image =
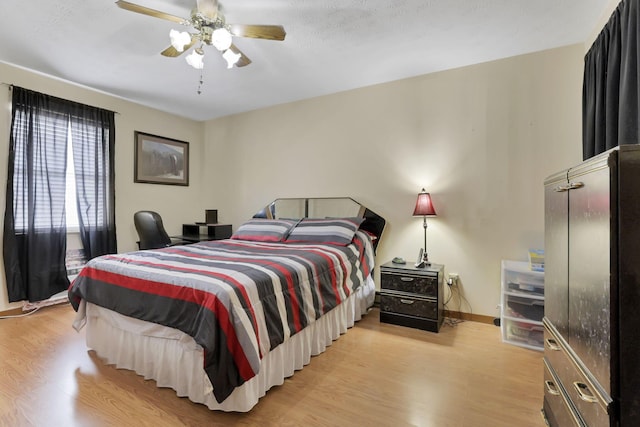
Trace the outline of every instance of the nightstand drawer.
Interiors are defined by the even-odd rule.
[[[388,312],[413,316],[436,320],[438,319],[438,305],[437,300],[424,299],[400,295],[381,293],[380,296],[380,308],[381,312]]]
[[[423,296],[436,298],[438,294],[438,281],[437,276],[431,277],[420,276],[409,274],[395,274],[381,273],[381,288],[384,290],[389,290],[401,292],[417,294]]]

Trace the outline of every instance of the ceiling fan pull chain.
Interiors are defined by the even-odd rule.
[[[201,90],[203,83],[203,69],[200,69],[200,78],[198,87],[197,92],[199,96],[201,94]]]

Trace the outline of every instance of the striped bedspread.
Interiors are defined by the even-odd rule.
[[[214,241],[162,249],[103,256],[90,261],[69,288],[69,299],[77,311],[82,300],[99,305],[125,315],[175,328],[191,336],[204,350],[204,368],[211,381],[216,399],[220,403],[237,387],[257,374],[262,356],[342,302],[364,282],[373,267],[373,251],[370,239],[359,230],[349,246],[266,243],[236,240]]]

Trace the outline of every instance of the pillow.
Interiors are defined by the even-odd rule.
[[[365,218],[336,218],[334,219],[304,219],[295,226],[290,232],[286,240],[287,243],[316,243],[331,244],[345,246],[351,243],[356,231]]]
[[[242,224],[231,237],[231,239],[248,241],[271,242],[279,242],[284,241],[291,228],[295,225],[297,221],[289,220],[259,219],[252,219]]]

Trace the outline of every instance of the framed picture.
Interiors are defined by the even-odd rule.
[[[189,147],[188,142],[162,137],[141,132],[135,130],[134,176],[134,182],[160,184],[189,186]]]
[[[424,249],[422,248],[420,248],[417,260],[416,261],[415,266],[416,268],[420,268],[424,266],[424,259],[423,261]]]

